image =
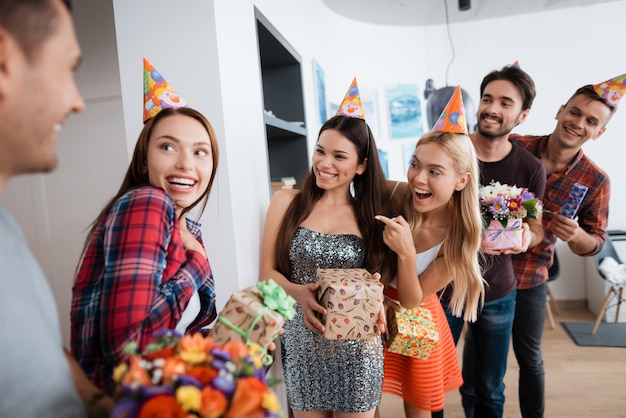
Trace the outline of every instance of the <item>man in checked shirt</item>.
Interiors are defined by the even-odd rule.
[[[557,237],[566,242],[574,253],[581,256],[592,256],[600,252],[605,242],[610,193],[609,177],[583,153],[582,146],[589,140],[599,138],[603,133],[621,98],[626,92],[626,74],[602,83],[580,87],[573,95],[557,112],[555,129],[551,134],[542,136],[527,136],[511,135],[511,140],[521,145],[543,162],[547,177],[542,224],[545,234],[543,241],[527,252],[514,255],[513,262],[517,283],[516,309],[512,337],[513,348],[520,367],[519,384],[519,400],[522,417],[543,417],[545,406],[545,376],[541,348],[541,342],[546,313],[548,269],[552,263]],[[589,187],[575,215],[569,218],[559,213],[575,182]]]

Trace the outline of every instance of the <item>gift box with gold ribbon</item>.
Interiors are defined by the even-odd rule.
[[[378,317],[383,295],[383,285],[377,280],[365,269],[317,269],[317,281],[320,285],[318,292],[318,301],[328,312],[321,320],[325,327],[324,337],[328,339],[341,339],[348,340],[373,338],[376,334]]]

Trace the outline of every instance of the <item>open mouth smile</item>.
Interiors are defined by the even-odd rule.
[[[196,185],[196,181],[192,179],[177,177],[171,177],[167,179],[168,183],[175,188],[184,190],[188,190],[192,188]]]

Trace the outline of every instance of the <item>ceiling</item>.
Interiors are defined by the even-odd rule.
[[[446,24],[446,6],[448,10],[449,23],[457,23],[523,14],[542,12],[609,2],[617,0],[320,0],[331,10],[345,17],[359,21],[376,24],[399,26],[421,26]],[[470,10],[459,11],[459,2],[470,3]]]

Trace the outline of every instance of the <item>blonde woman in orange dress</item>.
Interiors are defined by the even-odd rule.
[[[482,224],[478,202],[478,174],[477,159],[463,119],[463,127],[450,127],[450,122],[424,135],[418,142],[407,173],[408,183],[396,184],[392,197],[395,207],[400,208],[402,215],[390,219],[380,215],[376,218],[385,224],[383,240],[397,254],[397,275],[385,288],[385,297],[397,302],[404,308],[425,308],[430,310],[439,333],[439,342],[429,358],[425,360],[389,352],[385,348],[383,392],[403,397],[406,417],[430,417],[432,412],[444,410],[444,394],[461,386],[463,382],[455,346],[444,311],[436,293],[451,284],[451,306],[454,314],[470,321],[474,321],[485,292],[479,264]]]

